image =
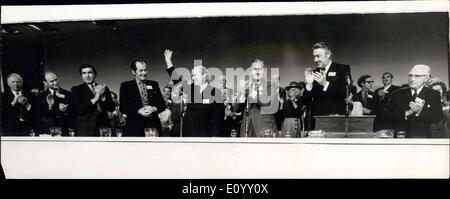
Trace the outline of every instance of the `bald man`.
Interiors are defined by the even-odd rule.
[[[71,95],[71,92],[64,89],[59,86],[59,80],[56,74],[52,72],[45,72],[43,82],[48,89],[38,95],[37,100],[37,118],[39,129],[39,133],[44,134],[49,134],[49,127],[61,127],[64,134],[68,131],[69,125],[70,120],[68,119],[69,113],[69,103]]]
[[[431,138],[430,124],[440,121],[443,118],[442,109],[439,92],[433,90],[429,88],[425,87],[425,83],[430,79],[431,69],[428,65],[416,65],[409,71],[408,78],[408,87],[397,90],[393,92],[387,106],[387,114],[392,121],[395,132],[395,136],[397,136],[398,132],[405,132],[406,138]]]
[[[32,107],[33,96],[29,93],[23,90],[23,80],[20,75],[15,73],[10,73],[7,78],[7,83],[9,87],[5,92],[3,97],[2,104],[2,130],[3,128],[2,136],[27,136],[30,129],[33,128]]]

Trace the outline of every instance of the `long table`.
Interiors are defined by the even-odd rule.
[[[314,178],[449,178],[449,139],[368,139],[304,138],[184,138],[162,137],[7,137],[1,137],[1,163],[7,179],[156,179],[167,179],[240,178],[250,178],[254,179],[267,178],[285,179]]]

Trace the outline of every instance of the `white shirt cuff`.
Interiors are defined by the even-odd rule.
[[[311,85],[307,84],[306,87],[307,90],[310,91],[312,90],[313,85]]]
[[[326,92],[329,85],[329,82],[326,82],[326,84],[323,89],[324,92]]]

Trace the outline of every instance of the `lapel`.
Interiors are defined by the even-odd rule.
[[[423,87],[423,88],[420,93],[419,93],[417,97],[419,97],[421,99],[425,100],[426,96],[427,98],[428,92],[428,91],[426,87]],[[425,106],[427,103],[427,101],[425,101]]]
[[[329,82],[331,79],[332,78],[336,78],[337,76],[337,68],[334,62],[332,62],[332,65],[331,63],[330,67],[325,75],[326,75],[326,78]],[[336,75],[333,76],[329,76],[329,73],[332,72]]]
[[[388,89],[387,91],[390,93],[396,88],[394,85],[391,85]]]

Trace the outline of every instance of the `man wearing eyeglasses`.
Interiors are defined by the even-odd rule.
[[[440,121],[443,117],[442,111],[442,107],[440,103],[440,97],[438,92],[426,87],[425,84],[431,75],[431,68],[426,65],[415,65],[410,71],[408,75],[408,83],[409,87],[394,91],[389,101],[388,100],[387,114],[393,122],[393,127],[395,131],[395,136],[401,132],[405,132],[406,138],[431,138],[430,124]]]
[[[354,102],[358,101],[362,104],[363,110],[363,114],[366,115],[373,115],[374,109],[374,104],[375,93],[371,90],[374,82],[371,75],[363,75],[358,79],[357,84],[361,89],[361,91],[357,93],[353,99]]]

